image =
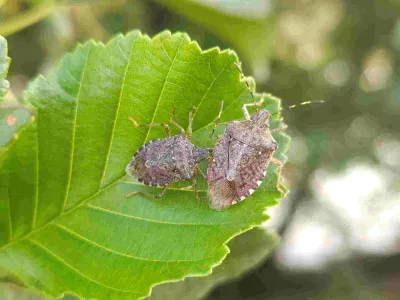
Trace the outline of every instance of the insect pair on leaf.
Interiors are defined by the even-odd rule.
[[[191,143],[193,112],[189,113],[189,123],[187,132],[173,119],[174,111],[169,122],[180,129],[181,133],[172,137],[168,125],[163,123],[149,124],[138,124],[132,117],[130,118],[136,127],[145,127],[164,126],[168,137],[150,141],[138,149],[133,158],[126,168],[127,174],[150,186],[163,186],[161,193],[156,197],[161,197],[171,183],[179,181],[192,180],[191,186],[181,189],[193,188],[198,199],[198,193],[196,189],[196,177],[200,170],[197,165],[201,160],[209,158],[207,177],[209,199],[211,207],[217,210],[222,210],[243,200],[252,194],[261,184],[266,174],[266,169],[270,161],[279,167],[278,178],[276,186],[277,190],[284,194],[280,186],[280,181],[282,170],[282,163],[272,156],[279,146],[271,135],[287,128],[269,129],[270,112],[262,108],[250,117],[247,106],[261,106],[264,100],[263,96],[259,101],[243,105],[242,109],[245,117],[244,121],[232,121],[227,123],[226,128],[213,149],[197,147]],[[213,131],[218,123],[222,111],[223,101]],[[149,195],[142,192],[133,192],[127,196],[139,194]],[[253,98],[254,96],[247,82],[244,79]],[[238,64],[236,65],[244,78],[240,68]],[[212,158],[208,155],[212,149]]]

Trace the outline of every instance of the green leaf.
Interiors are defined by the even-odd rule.
[[[0,36],[0,104],[4,99],[4,97],[7,93],[10,86],[9,82],[6,79],[6,78],[11,60],[8,56],[8,45],[6,40],[4,37]]]
[[[3,300],[50,300],[55,299],[40,294],[34,293],[30,290],[24,289],[13,284],[8,284],[0,283],[0,299]]]
[[[279,240],[277,235],[262,228],[255,228],[229,241],[228,245],[231,251],[222,264],[214,269],[212,274],[206,277],[188,278],[180,282],[164,284],[154,288],[149,300],[166,299],[173,299],[188,300],[204,298],[213,288],[225,282],[233,280],[239,277],[244,273],[252,269],[264,260],[275,247]]]
[[[0,155],[2,152],[2,147],[8,144],[13,138],[17,139],[18,137],[17,132],[21,129],[23,125],[31,119],[30,111],[26,108],[20,107],[16,108],[10,107],[0,107],[0,133],[1,131],[0,140]]]
[[[268,14],[269,8],[267,2],[258,0],[250,1],[228,0],[217,1],[209,0],[205,1],[201,0],[155,0],[168,8],[185,17],[192,22],[196,23],[213,33],[222,40],[230,43],[244,57],[245,61],[249,63],[259,79],[264,80],[266,76],[268,63],[269,58],[273,49],[275,34],[276,20],[272,14]]]
[[[4,149],[3,147],[9,143],[13,138],[16,139],[18,138],[17,132],[26,122],[30,120],[30,113],[28,109],[22,106],[19,105],[15,106],[0,106],[0,156]],[[10,87],[9,81],[6,80],[7,75],[11,59],[7,56],[8,54],[8,50],[7,43],[6,39],[0,36],[0,104],[3,102],[4,98],[8,91]]]
[[[166,122],[175,106],[178,123],[186,127],[189,113],[195,105],[193,142],[206,147],[222,98],[226,103],[221,119],[221,123],[242,118],[241,105],[253,101],[234,64],[238,57],[231,51],[220,51],[215,48],[204,52],[184,34],[164,32],[151,39],[135,31],[125,36],[119,35],[106,45],[90,41],[63,59],[59,67],[46,78],[40,76],[29,86],[24,99],[36,108],[36,122],[20,131],[18,141],[10,143],[0,159],[0,267],[17,278],[24,284],[54,297],[70,292],[86,298],[115,299],[136,299],[148,295],[153,285],[186,277],[206,275],[225,258],[229,250],[225,244],[233,237],[265,221],[267,217],[264,213],[266,207],[277,204],[280,195],[275,188],[276,177],[271,167],[263,184],[249,199],[223,212],[218,212],[209,208],[207,201],[197,201],[192,191],[180,191],[171,186],[161,200],[139,196],[127,200],[126,194],[139,190],[154,194],[160,189],[145,186],[126,177],[124,169],[137,149],[146,141],[165,136],[162,128],[139,129],[131,125],[128,116],[134,116],[141,123]],[[279,149],[276,157],[282,161],[289,137],[277,133]],[[271,96],[266,96],[266,107],[272,111],[278,110],[279,101]],[[203,180],[201,196],[207,197]]]

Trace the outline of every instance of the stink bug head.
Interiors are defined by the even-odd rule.
[[[261,128],[269,128],[269,124],[270,114],[267,110],[263,109],[261,109],[257,112],[252,117],[251,115],[251,120],[255,126],[257,126]]]

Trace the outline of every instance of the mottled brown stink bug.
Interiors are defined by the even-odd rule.
[[[286,129],[286,126],[270,130],[269,125],[270,113],[264,109],[259,110],[251,117],[247,109],[248,106],[260,106],[264,100],[263,96],[258,102],[251,103],[243,105],[242,109],[246,120],[242,121],[233,121],[228,123],[224,132],[215,146],[212,153],[212,157],[209,161],[207,177],[210,202],[210,206],[217,210],[222,210],[243,200],[252,194],[261,184],[266,174],[266,168],[270,162],[278,166],[279,170],[276,186],[277,190],[283,195],[284,194],[280,186],[280,182],[282,171],[282,162],[272,157],[273,153],[277,150],[278,146],[272,135],[272,134]],[[238,64],[237,66],[254,100],[254,96]],[[311,101],[299,104],[302,105],[311,103]],[[292,108],[298,105],[293,105],[288,108]]]
[[[146,185],[163,187],[161,192],[156,197],[160,198],[166,190],[169,184],[179,181],[192,180],[192,185],[181,189],[194,188],[196,197],[199,198],[196,188],[196,176],[199,171],[198,164],[201,160],[207,158],[211,149],[202,148],[194,146],[191,142],[193,113],[189,112],[189,124],[186,136],[185,131],[173,118],[175,113],[175,109],[170,118],[170,122],[182,132],[178,135],[172,136],[168,125],[163,123],[147,124],[138,124],[132,116],[130,119],[136,127],[145,127],[164,126],[168,138],[151,140],[139,148],[134,155],[133,158],[126,168],[126,173]],[[127,197],[139,194],[145,194],[142,192],[133,192]]]
[[[224,132],[217,143],[212,153],[213,158],[209,160],[207,177],[208,185],[208,191],[210,199],[210,206],[217,210],[222,210],[245,199],[253,193],[263,181],[269,161],[275,164],[279,167],[278,179],[276,186],[279,192],[283,193],[280,187],[280,179],[282,168],[282,163],[271,156],[278,147],[276,142],[271,134],[285,129],[286,127],[269,130],[269,121],[270,115],[267,110],[261,109],[251,117],[247,110],[247,106],[259,106],[264,101],[263,97],[259,102],[246,104],[242,107],[246,120],[242,121],[233,121],[228,123]]]

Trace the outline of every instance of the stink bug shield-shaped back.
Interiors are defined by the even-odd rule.
[[[173,119],[174,111],[170,119],[171,124],[177,127],[181,133],[172,137],[168,125],[163,123],[147,124],[139,124],[131,117],[130,119],[136,127],[147,127],[164,126],[168,138],[152,140],[145,144],[136,151],[133,158],[126,168],[127,174],[135,178],[139,181],[146,185],[153,186],[161,186],[162,190],[157,197],[161,197],[166,190],[168,185],[174,182],[188,180],[192,180],[192,187],[195,189],[196,197],[198,197],[196,187],[196,175],[199,170],[197,164],[203,159],[208,158],[209,149],[200,148],[193,145],[190,141],[192,133],[192,125],[193,115],[191,111],[189,114],[189,123],[186,137],[185,130]],[[132,196],[143,192],[133,192],[127,196]]]
[[[217,210],[222,210],[250,196],[261,184],[265,176],[268,163],[271,162],[279,166],[279,174],[276,188],[282,193],[280,186],[280,177],[282,169],[282,163],[271,156],[278,147],[276,142],[271,134],[285,129],[286,128],[269,129],[269,121],[270,115],[267,110],[261,109],[251,117],[247,110],[247,106],[260,106],[264,100],[263,98],[258,102],[246,104],[242,107],[246,120],[229,122],[224,132],[215,146],[213,153],[213,157],[209,162],[207,178],[210,201],[210,206]]]

